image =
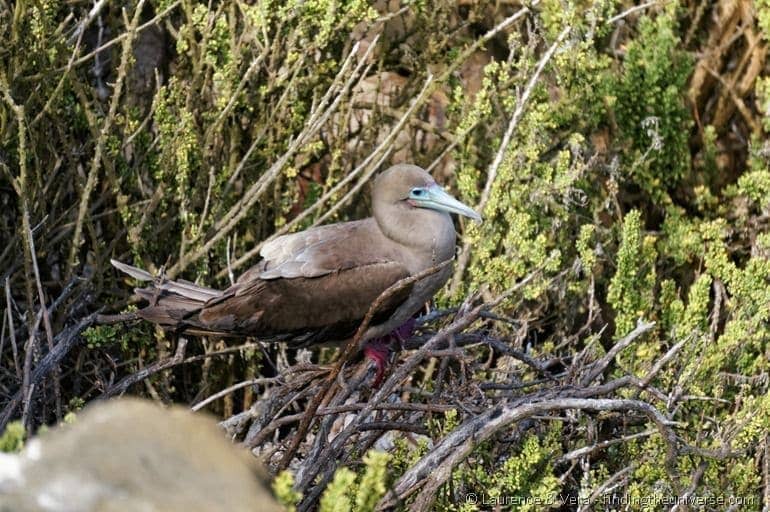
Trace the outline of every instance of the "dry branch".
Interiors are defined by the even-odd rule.
[[[573,409],[597,411],[637,411],[648,417],[656,426],[659,433],[667,443],[668,451],[667,465],[672,466],[677,452],[679,441],[671,426],[671,422],[656,409],[643,401],[617,399],[577,398],[549,398],[538,402],[502,404],[466,422],[441,441],[431,452],[410,468],[396,483],[393,489],[380,503],[378,508],[382,510],[395,505],[399,501],[423,488],[416,500],[413,510],[427,510],[439,486],[446,482],[455,466],[467,457],[476,446],[512,423],[520,421],[531,416],[554,411]]]
[[[35,386],[41,382],[53,369],[57,367],[65,356],[76,346],[80,339],[80,333],[95,322],[96,314],[92,314],[84,318],[74,325],[61,331],[54,339],[54,349],[43,357],[31,373],[29,381],[31,386]],[[12,417],[23,398],[21,389],[9,400],[0,416],[0,430],[3,430]]]
[[[448,326],[441,330],[397,368],[370,399],[366,407],[354,417],[340,433],[322,450],[316,456],[306,459],[297,475],[296,487],[304,494],[304,499],[298,507],[299,511],[309,510],[333,474],[333,462],[339,459],[346,443],[373,411],[377,405],[384,401],[400,382],[407,378],[438,344],[465,329],[475,321],[484,310],[494,307],[529,283],[540,271],[535,271],[493,300],[470,309],[467,304],[461,308],[457,318]],[[318,474],[322,474],[321,482],[314,483]]]

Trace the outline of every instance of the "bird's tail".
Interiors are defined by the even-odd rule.
[[[185,280],[169,280],[162,276],[155,276],[144,270],[112,259],[111,264],[119,270],[139,281],[151,283],[146,287],[134,289],[135,293],[150,303],[138,312],[139,317],[156,324],[169,328],[176,328],[192,334],[201,334],[224,335],[224,333],[206,328],[198,319],[198,313],[209,300],[221,297],[222,291],[200,286]]]

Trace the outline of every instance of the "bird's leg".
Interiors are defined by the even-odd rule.
[[[393,342],[397,340],[400,349],[404,341],[410,337],[415,332],[416,322],[415,318],[410,318],[407,322],[393,331],[389,334],[381,337],[373,338],[367,341],[363,349],[365,356],[374,361],[376,368],[376,373],[373,387],[378,387],[381,383],[390,355]]]
[[[371,387],[378,388],[381,382],[390,356],[390,335],[385,336],[367,341],[363,349],[364,355],[375,363],[376,369],[375,379]]]

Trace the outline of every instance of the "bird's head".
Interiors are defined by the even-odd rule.
[[[408,208],[423,208],[448,213],[454,213],[468,217],[478,221],[482,220],[481,216],[471,208],[456,199],[443,190],[426,171],[416,165],[400,164],[391,167],[377,176],[374,184],[373,197],[375,209],[379,206],[402,206]]]

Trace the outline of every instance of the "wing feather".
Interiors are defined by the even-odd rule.
[[[375,238],[378,231],[374,225],[374,219],[363,220],[317,227],[302,232],[279,237],[266,244],[259,253],[264,259],[258,266],[248,271],[240,278],[239,282],[254,280],[255,276],[266,280],[281,278],[318,277],[331,273],[376,263],[384,263],[389,260],[386,256],[373,250],[377,246]]]
[[[344,325],[355,327],[382,292],[410,273],[400,264],[393,261],[359,266],[317,277],[259,279],[244,283],[237,283],[222,296],[207,303],[198,315],[200,320],[207,328],[248,334],[265,335],[332,328]],[[380,316],[387,316],[411,293],[411,285],[398,292],[379,308]]]

